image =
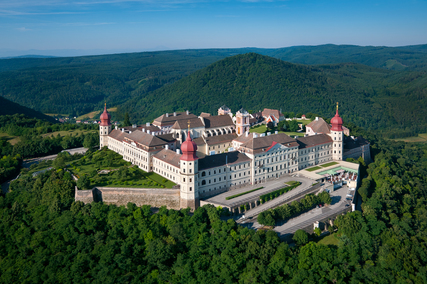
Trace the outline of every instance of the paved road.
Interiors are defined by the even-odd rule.
[[[294,181],[300,181],[302,184],[290,192],[298,193],[311,186],[314,181],[303,177],[293,177],[289,175],[276,179],[269,180],[265,183],[255,184],[257,185],[251,185],[237,189],[232,190],[215,196],[207,199],[205,201],[229,207],[235,207],[255,200],[259,200],[260,196],[285,187],[286,186],[285,182]],[[246,194],[226,201],[226,197],[245,192],[263,186],[264,188],[251,193]]]
[[[349,208],[349,207],[345,205],[351,202],[345,199],[348,192],[347,186],[345,186],[331,193],[332,200],[332,204],[327,207],[313,209],[301,215],[291,219],[283,222],[273,229],[280,235],[278,236],[282,238],[286,237],[290,234],[295,233],[298,229],[302,229],[314,224],[314,222],[326,219],[339,213]],[[256,229],[262,226],[255,220],[244,220],[240,219],[238,223],[249,228]]]
[[[272,208],[274,208],[283,204],[291,202],[309,193],[320,191],[320,187],[315,187],[313,191],[311,182],[308,184],[304,182],[300,186],[276,198],[245,212],[245,217],[252,217],[256,216],[262,212]],[[296,180],[301,182],[300,178],[294,178]]]
[[[28,168],[33,164],[38,163],[45,160],[54,160],[57,156],[57,154],[53,155],[29,159],[23,161],[23,167]],[[76,148],[64,150],[65,151],[72,155],[77,153],[81,154],[85,153],[88,149],[89,148],[79,147],[81,148]]]

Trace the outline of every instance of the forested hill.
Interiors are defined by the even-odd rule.
[[[58,113],[78,116],[92,111],[101,109],[104,101],[113,106],[126,102],[130,98],[142,96],[165,85],[170,84],[217,61],[230,56],[252,52],[277,58],[288,62],[314,65],[321,64],[332,64],[350,62],[358,63],[378,68],[407,71],[422,70],[427,70],[427,45],[400,47],[367,47],[343,45],[323,45],[321,46],[302,46],[273,49],[248,48],[228,49],[180,50],[106,55],[59,58],[17,58],[0,60],[0,95],[20,104],[45,113]]]
[[[105,100],[110,105],[117,105],[126,101],[133,96],[143,95],[166,84],[171,83],[222,58],[235,54],[234,50],[227,50],[191,50],[137,53],[125,54],[62,58],[27,58],[0,60],[0,90],[0,95],[18,103],[45,113],[56,113],[78,115],[101,109]]]
[[[2,115],[6,115],[23,114],[28,117],[31,118],[36,118],[48,121],[54,123],[58,122],[53,118],[44,114],[29,108],[20,105],[16,103],[10,101],[0,96],[0,116]]]
[[[334,116],[335,102],[341,102],[340,112],[346,122],[352,122],[360,126],[375,129],[386,129],[399,127],[401,132],[414,126],[426,128],[427,120],[422,114],[427,112],[426,88],[427,84],[427,75],[423,72],[406,72],[402,73],[355,64],[322,65],[316,67],[292,64],[273,58],[252,53],[226,58],[192,74],[171,85],[165,86],[144,96],[135,97],[121,106],[118,111],[128,111],[131,115],[131,120],[139,122],[156,117],[167,111],[183,110],[188,109],[196,113],[205,112],[215,113],[220,105],[225,104],[235,112],[241,107],[255,111],[265,108],[280,108],[284,111],[311,112],[327,117]]]
[[[397,47],[375,46],[336,45],[328,44],[329,45],[311,46],[299,46],[275,49],[263,54],[271,56],[282,60],[291,62],[311,65],[326,64],[335,64],[349,62],[357,63],[378,68],[383,68],[391,70],[427,70],[427,45],[420,45]]]

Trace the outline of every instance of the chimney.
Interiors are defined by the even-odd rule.
[[[270,136],[271,134],[271,132],[267,132],[267,136]]]
[[[265,137],[265,133],[263,133],[259,135],[261,136],[259,137]]]
[[[166,117],[169,117],[169,113],[166,113]]]
[[[147,134],[150,134],[150,130],[147,130]]]
[[[176,149],[176,153],[179,154],[181,154],[180,149]]]
[[[186,114],[189,115],[189,110],[188,111],[187,109]]]
[[[150,122],[147,122],[146,125],[148,128],[150,126]]]
[[[121,131],[124,132],[124,128],[122,128]]]
[[[168,150],[169,149],[169,145],[165,145],[165,149]]]
[[[134,124],[133,123],[132,128],[137,128],[137,126],[138,125]]]
[[[278,131],[276,129],[275,134],[278,134]]]
[[[176,116],[176,112],[175,113],[174,111],[173,116]]]
[[[253,134],[253,138],[257,138],[258,136],[258,134],[254,132]]]
[[[315,120],[318,121],[318,117],[316,117]]]
[[[307,137],[308,135],[309,134],[305,134],[304,137]]]
[[[245,132],[245,136],[248,137],[249,136],[249,132]]]
[[[118,128],[117,124],[115,127],[115,130],[119,129]]]
[[[142,128],[142,132],[145,132],[145,128]]]
[[[299,136],[294,136],[294,139],[297,139],[298,137]]]

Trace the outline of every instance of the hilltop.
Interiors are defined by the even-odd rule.
[[[358,64],[347,64],[308,66],[288,63],[277,59],[253,53],[225,58],[170,85],[165,86],[144,96],[135,97],[119,107],[119,111],[130,111],[131,120],[141,122],[145,119],[151,119],[166,112],[189,109],[195,113],[206,112],[215,113],[219,105],[225,104],[235,111],[242,107],[255,111],[264,108],[280,108],[284,111],[313,112],[329,118],[334,114],[335,101],[341,102],[341,112],[345,120],[367,128],[378,129],[386,129],[390,127],[425,127],[427,124],[426,117],[417,114],[425,113],[427,107],[425,98],[426,94],[427,78],[425,72],[408,72],[400,73]]]
[[[252,52],[276,58],[293,63],[312,65],[328,65],[352,62],[367,65],[371,67],[403,72],[427,70],[427,45],[400,47],[368,47],[344,45],[323,45],[319,46],[301,46],[273,49],[248,48],[183,50],[133,53],[93,56],[50,58],[16,58],[0,60],[0,95],[18,103],[45,113],[60,113],[77,116],[101,109],[104,101],[113,106],[119,105],[134,97],[143,97],[151,92],[164,86],[169,85],[219,60],[232,56]],[[119,119],[122,114],[118,113]]]
[[[0,115],[8,115],[19,114],[23,114],[29,118],[35,118],[40,119],[51,122],[52,123],[56,123],[57,121],[53,118],[44,114],[34,110],[18,104],[8,100],[0,96]]]

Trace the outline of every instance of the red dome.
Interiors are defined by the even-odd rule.
[[[343,131],[342,127],[343,123],[343,121],[341,117],[339,116],[338,109],[336,111],[336,115],[331,119],[332,129],[330,130],[335,131]]]
[[[187,137],[186,141],[182,143],[181,147],[182,155],[180,159],[182,160],[189,161],[193,161],[198,159],[197,154],[196,156],[197,147],[196,143],[193,141],[192,140],[190,135],[190,131],[188,131]]]
[[[111,116],[108,112],[106,108],[106,103],[104,107],[104,112],[102,113],[100,117],[101,123],[100,125],[103,126],[107,126],[112,124],[110,122]]]

